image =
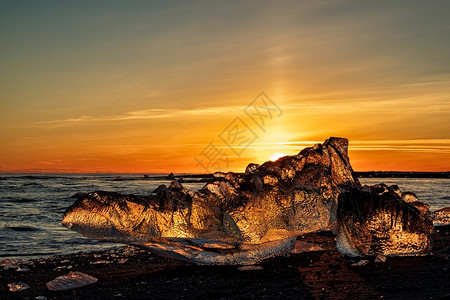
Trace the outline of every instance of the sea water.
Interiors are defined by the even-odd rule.
[[[165,180],[163,176],[157,179],[145,178],[141,175],[116,174],[112,175],[0,175],[0,260],[7,258],[35,258],[61,254],[65,254],[109,249],[120,245],[86,238],[77,233],[66,228],[61,225],[62,218],[65,211],[76,199],[70,197],[78,192],[85,193],[96,191],[111,191],[127,194],[148,195],[161,184],[169,185],[171,181]],[[205,183],[185,183],[184,187],[196,190],[202,187]]]
[[[163,176],[146,178],[141,175],[118,174],[96,175],[16,175],[0,175],[0,260],[7,258],[21,258],[25,259],[45,257],[53,255],[95,251],[121,246],[120,244],[104,242],[86,238],[81,235],[62,226],[61,222],[64,212],[76,199],[70,197],[78,192],[85,193],[96,191],[111,191],[126,194],[147,195],[161,184],[170,184],[170,180],[166,180]],[[362,178],[360,183],[371,185],[382,182],[390,185],[397,184],[404,191],[412,191],[416,193],[420,200],[430,204],[432,211],[450,205],[450,179],[370,178]],[[205,183],[196,182],[192,183],[182,183],[185,187],[194,190],[200,189]]]

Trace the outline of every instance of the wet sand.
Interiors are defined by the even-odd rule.
[[[334,236],[329,232],[307,234],[297,240],[313,243],[323,247],[323,251],[309,252],[274,258],[259,264],[264,269],[258,270],[239,271],[237,266],[200,266],[156,256],[145,250],[129,246],[116,250],[83,254],[67,255],[32,261],[29,265],[21,265],[29,268],[28,272],[19,272],[14,269],[0,270],[0,299],[34,299],[40,295],[50,299],[248,299],[252,298],[285,299],[450,299],[450,226],[439,227],[433,242],[432,254],[427,256],[395,258],[390,258],[384,263],[376,263],[372,260],[367,265],[358,267],[350,265],[360,259],[346,258],[336,250]],[[70,271],[79,271],[98,278],[98,282],[81,288],[65,291],[49,291],[45,284],[58,276],[66,274]],[[10,292],[7,283],[22,282],[29,284],[30,288],[22,291]]]

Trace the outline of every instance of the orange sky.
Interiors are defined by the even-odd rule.
[[[96,172],[137,173],[205,172],[197,160],[206,159],[205,150],[214,151],[229,159],[211,163],[209,171],[242,171],[249,162],[263,163],[275,153],[296,154],[303,148],[332,136],[347,137],[350,141],[350,159],[355,170],[450,171],[450,22],[447,15],[449,4],[443,0],[429,3],[423,1],[363,3],[358,1],[249,1],[244,3],[212,1],[168,2],[107,1],[71,3],[2,1],[0,5],[0,37],[2,41],[0,77],[0,172]],[[271,100],[269,108],[276,108],[261,127],[245,113],[245,108],[256,109],[250,103],[263,91]],[[225,136],[234,125],[236,130],[247,129],[246,143],[227,145]]]

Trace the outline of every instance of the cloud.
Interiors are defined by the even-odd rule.
[[[147,109],[132,111],[119,115],[113,115],[101,117],[91,116],[85,116],[62,119],[42,121],[31,123],[32,126],[47,126],[60,127],[78,125],[87,124],[85,123],[102,122],[125,121],[131,120],[158,119],[186,117],[206,116],[216,114],[222,115],[235,113],[239,110],[245,107],[233,106],[231,107],[211,107],[200,109],[188,109],[184,110],[170,109]]]
[[[409,139],[405,140],[382,140],[354,141],[349,141],[349,150],[354,151],[378,151],[382,150],[395,151],[428,152],[450,153],[450,139]],[[319,141],[293,141],[289,142],[277,143],[283,146],[279,149],[296,149],[317,143],[322,143]]]
[[[429,152],[450,153],[450,139],[418,139],[414,140],[381,140],[359,141],[349,141],[349,150],[354,151],[376,151],[385,150],[423,152]],[[290,153],[296,153],[303,149],[303,148],[313,146],[314,144],[323,143],[323,141],[304,140],[306,141],[275,142],[277,143],[253,143],[247,146],[233,145],[233,148],[240,149],[254,149],[277,150],[281,151],[283,150]],[[225,149],[231,147],[222,143],[215,143],[215,147]],[[191,146],[206,147],[208,144],[188,144]]]

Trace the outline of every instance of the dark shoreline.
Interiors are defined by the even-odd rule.
[[[414,172],[392,171],[367,171],[365,172],[354,172],[358,178],[450,178],[450,172]]]
[[[44,296],[48,299],[219,299],[265,298],[272,299],[375,299],[379,298],[390,299],[396,298],[413,299],[448,299],[450,295],[450,226],[438,227],[433,240],[432,254],[426,256],[390,258],[384,263],[376,263],[372,260],[366,265],[358,268],[350,265],[359,259],[345,257],[336,250],[334,236],[329,232],[311,233],[298,238],[300,240],[320,245],[325,251],[308,252],[270,259],[260,264],[264,269],[256,271],[239,271],[237,266],[200,266],[155,256],[147,251],[129,246],[117,250],[57,256],[42,260],[32,260],[28,272],[18,272],[14,269],[0,270],[0,299],[34,299],[38,296]],[[80,271],[98,278],[98,282],[78,289],[57,292],[48,290],[44,284],[70,271]],[[8,290],[7,283],[24,282],[31,287],[26,290],[13,293]]]
[[[444,172],[426,172],[404,171],[366,171],[362,172],[353,172],[357,178],[450,178],[450,171]],[[154,176],[142,175],[142,177],[118,177],[112,180],[140,180],[144,179],[153,180],[176,180],[182,183],[200,183],[215,179],[216,178],[220,178],[220,175],[224,176],[227,174],[218,172],[213,174],[173,174],[173,177],[169,176]],[[235,173],[238,174],[243,174],[241,173]]]
[[[111,180],[152,180],[170,180],[174,179],[186,182],[202,182],[219,177],[212,173],[201,173],[195,174],[175,173],[173,177],[161,174],[150,175],[137,173],[124,174],[106,173],[90,173],[86,174],[72,173],[37,173],[33,174],[7,173],[0,173],[0,180],[5,180],[9,178],[27,178],[46,179],[55,177],[78,176],[85,176],[112,177]],[[450,178],[450,171],[440,172],[430,172],[408,171],[355,171],[354,174],[359,178],[372,178],[370,177],[379,178]],[[243,173],[235,172],[237,174],[241,174]],[[226,173],[222,173],[221,174],[226,175]]]

